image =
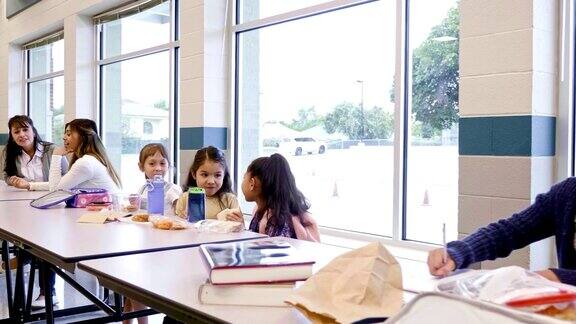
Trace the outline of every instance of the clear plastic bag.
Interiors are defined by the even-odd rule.
[[[238,222],[229,221],[212,219],[202,220],[195,223],[194,226],[197,230],[201,232],[224,233],[239,232],[244,230],[244,227],[242,223]]]
[[[188,222],[184,220],[177,217],[160,216],[153,215],[149,216],[149,220],[155,228],[166,230],[180,230],[188,228]]]
[[[562,319],[576,319],[576,287],[571,286],[551,281],[533,272],[528,271],[520,267],[513,266],[492,270],[468,271],[439,280],[436,286],[437,291],[458,295],[467,298],[505,305],[527,311],[555,317]]]

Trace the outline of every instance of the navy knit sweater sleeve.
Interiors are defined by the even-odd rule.
[[[537,196],[535,203],[523,211],[479,229],[462,240],[448,243],[448,252],[456,264],[456,268],[466,268],[472,263],[508,256],[514,250],[519,249],[539,240],[555,235],[557,226],[564,226],[560,220],[563,216],[564,207],[569,200],[576,200],[576,180],[572,178],[555,185],[549,192]],[[570,284],[576,284],[576,271],[569,269],[552,269],[562,282]],[[570,216],[565,222],[570,221],[573,227],[574,217]],[[573,249],[573,243],[564,242],[564,246],[568,246]],[[573,234],[571,239],[573,242]]]

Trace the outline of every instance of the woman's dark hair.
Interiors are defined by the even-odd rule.
[[[268,221],[266,225],[266,233],[270,233],[269,228],[280,230],[287,224],[292,232],[293,230],[292,216],[296,216],[304,224],[308,223],[304,219],[304,214],[309,210],[310,205],[301,191],[297,188],[294,175],[292,173],[288,162],[281,154],[274,154],[269,157],[261,157],[256,159],[248,166],[247,171],[251,176],[259,179],[261,183],[261,193],[266,206],[259,206],[254,216],[260,219],[268,212],[270,213]]]
[[[187,183],[183,189],[185,191],[190,187],[196,187],[197,183],[193,176],[203,164],[207,161],[211,161],[215,163],[219,163],[224,170],[224,175],[222,183],[222,187],[216,192],[217,197],[220,199],[224,193],[233,193],[232,188],[232,184],[230,175],[225,156],[223,152],[217,148],[212,146],[208,146],[201,149],[197,152],[194,159],[189,172]]]
[[[111,162],[106,153],[106,150],[101,141],[97,133],[96,124],[95,122],[89,119],[74,119],[65,125],[65,130],[68,129],[77,133],[78,133],[81,138],[80,142],[74,153],[70,162],[70,167],[81,157],[87,154],[94,156],[97,160],[105,166],[112,180],[120,187],[122,187],[121,181]]]
[[[34,135],[34,148],[36,149],[39,143],[45,148],[53,143],[43,141],[39,135],[37,130],[34,126],[33,122],[28,116],[22,115],[16,115],[8,120],[9,135],[5,149],[5,166],[4,171],[8,177],[16,175],[20,173],[17,169],[16,162],[17,158],[22,154],[23,148],[16,143],[12,135],[12,128],[20,128],[31,127],[33,131]]]
[[[90,119],[80,118],[78,118],[74,120],[75,123],[79,125],[82,125],[82,127],[87,128],[93,130],[97,135],[98,133],[96,122]]]

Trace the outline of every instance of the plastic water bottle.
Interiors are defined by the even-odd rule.
[[[192,223],[205,219],[205,192],[203,188],[195,187],[191,187],[188,191],[188,221]]]
[[[164,214],[164,181],[162,175],[155,175],[150,184],[148,189],[147,200],[147,210],[149,214]]]

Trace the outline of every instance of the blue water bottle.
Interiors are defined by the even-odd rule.
[[[192,223],[205,219],[205,192],[203,188],[195,187],[191,187],[188,191],[188,221]]]
[[[149,214],[164,214],[164,181],[162,175],[155,175],[151,182],[149,182],[149,185],[147,197],[147,210]]]

